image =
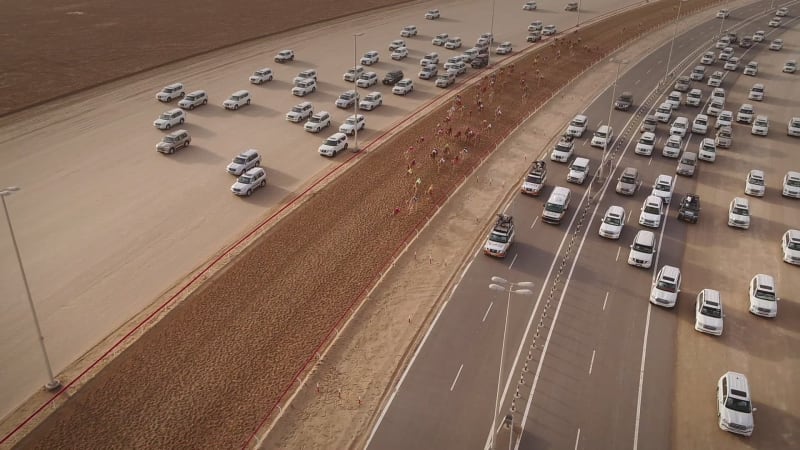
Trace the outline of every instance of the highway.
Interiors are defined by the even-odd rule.
[[[358,56],[371,49],[381,51],[381,62],[369,68],[381,74],[398,67],[416,82],[414,93],[405,97],[393,96],[385,85],[371,88],[384,94],[384,106],[367,113],[367,128],[359,137],[361,147],[399,124],[437,96],[449,93],[416,78],[420,56],[435,51],[444,59],[467,49],[480,33],[494,28],[497,41],[511,40],[518,51],[525,46],[526,26],[537,18],[566,29],[577,19],[560,5],[521,14],[521,4],[497,4],[490,20],[491,6],[480,0],[440,3],[416,3],[350,17],[238,46],[116,82],[0,120],[0,179],[4,186],[19,186],[23,189],[6,199],[54,371],[58,373],[161,296],[214,255],[347,156],[342,154],[331,160],[318,156],[317,147],[352,112],[339,110],[332,105],[339,94],[353,85],[342,80],[342,74],[353,65],[354,44]],[[0,354],[4,363],[0,376],[0,416],[4,416],[47,381],[46,374],[8,230],[0,226],[0,296],[3,300],[0,318]],[[157,154],[154,147],[164,134],[151,125],[160,113],[176,106],[157,103],[153,96],[163,86],[180,80],[189,92],[200,88],[209,92],[210,104],[188,112],[185,127],[193,137],[191,147],[169,156]],[[247,199],[235,199],[228,189],[234,180],[224,167],[237,153],[253,147],[261,152],[268,175],[268,186]],[[285,112],[304,99],[313,102],[317,111],[326,109],[333,114],[333,127],[315,136],[284,120]],[[318,91],[303,99],[290,95],[291,78],[306,68],[318,68],[320,80]],[[387,46],[408,23],[417,25],[421,34],[409,39],[410,57],[400,62],[390,60]],[[254,103],[235,112],[223,110],[221,102],[237,89],[250,89]],[[433,46],[429,40],[441,31],[462,37],[466,45],[457,52]],[[581,13],[581,22],[636,1],[602,1]],[[259,87],[246,81],[253,71],[267,65],[275,71],[276,79]],[[273,55],[283,48],[294,48],[298,60],[283,66],[272,62]],[[425,10],[437,6],[444,16],[436,22],[422,19]]]
[[[659,249],[653,270],[643,270],[626,265],[629,246],[638,228],[638,211],[657,174],[674,174],[677,161],[659,155],[669,127],[659,124],[657,149],[651,159],[633,154],[639,123],[648,109],[657,106],[665,95],[648,97],[655,83],[665,75],[670,41],[642,59],[623,66],[617,90],[632,90],[640,114],[613,112],[612,124],[620,138],[616,144],[616,167],[638,167],[643,184],[631,199],[609,191],[587,205],[586,188],[565,183],[566,167],[549,161],[548,187],[538,199],[516,194],[504,210],[514,215],[518,230],[513,248],[505,260],[490,259],[478,251],[379,416],[367,447],[371,449],[416,448],[477,448],[490,443],[502,352],[501,402],[496,423],[496,447],[535,448],[637,449],[698,448],[796,448],[797,418],[791,410],[800,396],[791,376],[797,369],[797,315],[798,269],[782,262],[778,242],[786,228],[798,228],[800,217],[797,201],[780,197],[780,181],[785,171],[800,166],[795,139],[785,136],[785,122],[799,111],[796,76],[779,73],[784,61],[796,55],[798,38],[795,18],[777,30],[767,27],[764,2],[735,10],[725,27],[737,30],[741,36],[763,28],[771,39],[782,34],[787,44],[782,52],[768,52],[760,43],[743,55],[744,63],[756,57],[762,68],[755,81],[737,72],[728,74],[722,86],[730,90],[727,109],[737,110],[754,81],[765,82],[769,92],[788,93],[755,105],[759,114],[767,113],[772,121],[769,138],[752,137],[747,126],[735,125],[733,149],[720,151],[715,164],[701,163],[694,178],[678,177],[672,201],[658,234]],[[756,405],[756,432],[748,442],[718,429],[713,400],[717,378],[729,369],[749,374]],[[727,228],[727,204],[735,196],[742,196],[746,171],[757,167],[766,170],[770,188],[764,199],[751,199],[755,224],[748,232]],[[720,20],[711,19],[689,30],[680,27],[670,64],[691,71],[720,29]],[[747,313],[747,283],[757,271],[775,275],[782,296],[780,317],[770,322]],[[719,339],[694,332],[694,297],[704,286],[720,290],[727,313],[725,334]],[[655,271],[666,263],[683,270],[683,288],[674,310],[651,306],[647,299]],[[540,211],[553,185],[566,186],[574,191],[570,212],[559,227],[541,223]],[[598,237],[599,219],[609,205],[621,205],[628,213],[628,222],[619,242]],[[503,342],[507,297],[487,289],[493,275],[516,282],[531,281],[536,285],[534,297],[510,296],[505,346]],[[684,192],[697,192],[703,200],[702,217],[697,225],[676,221],[676,205]],[[592,131],[608,120],[611,86],[586,109]],[[576,154],[590,158],[597,169],[602,153],[588,145],[589,132],[576,144]],[[498,425],[510,410],[513,404],[513,433]],[[693,119],[700,109],[682,105],[677,114]],[[696,152],[699,136],[688,136],[685,147]],[[711,88],[695,81],[707,100]]]

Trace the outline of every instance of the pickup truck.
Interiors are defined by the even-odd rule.
[[[688,193],[681,200],[677,219],[696,224],[700,216],[700,197],[693,193]]]

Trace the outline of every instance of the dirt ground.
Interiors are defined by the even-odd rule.
[[[501,177],[474,172],[502,138],[571,78],[636,32],[620,33],[626,26],[649,31],[665,21],[672,6],[659,2],[597,26],[582,28],[579,34],[566,34],[533,55],[496,74],[494,84],[486,77],[454,100],[385,142],[275,225],[216,277],[179,305],[59,407],[19,444],[20,448],[82,448],[88,443],[97,448],[230,448],[253,444],[249,439],[289,387],[306,375],[303,366],[328,339],[328,331],[349,314],[405,245],[465,179],[469,191],[461,209],[450,206],[437,219],[458,235],[473,237],[496,204],[486,202],[508,190],[505,181],[514,184],[531,155],[530,147],[513,149],[512,162]],[[375,292],[329,356],[323,360],[313,382],[303,389],[281,428],[271,435],[269,447],[302,448],[344,448],[360,442],[408,346],[435,306],[440,294],[473,241],[459,248],[431,252],[431,242],[414,242],[406,258],[415,258],[411,268],[429,277],[429,283],[417,283],[393,271],[387,280],[388,291]],[[688,14],[702,4],[698,1],[683,10]]]

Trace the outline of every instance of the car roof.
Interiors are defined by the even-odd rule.
[[[256,174],[264,172],[264,169],[260,167],[255,167],[250,169],[245,172],[245,175],[256,175]]]
[[[712,302],[716,304],[715,307],[721,308],[721,299],[719,291],[710,288],[706,288],[702,290],[704,303],[708,302]]]
[[[249,92],[246,90],[239,90],[231,94],[234,96],[249,95]]]
[[[746,376],[740,373],[729,371],[722,376],[727,380],[729,394],[748,400],[750,399],[750,392],[748,382]],[[738,392],[735,395],[732,391],[734,390]]]
[[[785,234],[787,234],[790,241],[800,241],[800,230],[794,229],[788,229]]]
[[[638,169],[634,167],[627,167],[623,170],[622,174],[625,175],[634,175],[638,176]]]
[[[736,206],[741,207],[749,208],[749,200],[745,198],[741,197],[734,197],[732,201],[732,204]]]
[[[185,133],[189,134],[188,133],[188,131],[184,129],[178,129],[168,134],[168,136],[175,136]]]
[[[206,95],[206,92],[203,90],[195,90],[197,91],[193,91],[186,95],[189,96]]]
[[[612,205],[607,209],[606,214],[611,214],[620,216],[624,216],[625,210],[622,206]]]
[[[749,175],[753,177],[760,178],[764,178],[764,172],[761,170],[757,169],[753,169],[749,171]]]
[[[326,111],[319,111],[315,113],[314,112],[313,116],[321,117],[325,115],[330,115],[330,113]]]
[[[652,195],[646,196],[645,203],[657,203],[662,204],[663,202],[662,198],[658,196]]]
[[[667,265],[663,265],[660,271],[662,277],[668,277],[674,280],[680,275],[680,270],[678,267]]]
[[[656,179],[656,183],[664,182],[668,182],[671,183],[672,181],[672,176],[664,174],[660,174]]]
[[[346,135],[344,133],[338,132],[330,136],[329,138],[341,139],[344,138],[346,139]]]
[[[179,112],[183,113],[183,110],[179,108],[174,108],[167,111],[165,113],[172,114]]]

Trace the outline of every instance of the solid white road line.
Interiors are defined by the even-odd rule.
[[[577,433],[574,449],[575,450],[579,449],[578,448],[580,437],[580,428],[578,428]]]
[[[533,229],[537,222],[539,218],[539,216],[537,215],[532,223],[530,227],[530,229]]]
[[[463,368],[463,364],[461,364],[461,365],[450,388],[451,393],[452,392],[455,386],[458,379]]]
[[[605,295],[605,296],[602,308],[603,312],[605,310],[607,302],[609,296],[609,292],[607,291]]]
[[[493,301],[492,303],[491,301],[486,311],[484,316],[483,317],[482,322],[486,322],[485,321],[493,305]]]
[[[590,362],[588,373],[590,374],[592,373],[593,365],[596,353],[596,350],[593,350],[592,355]]]
[[[616,254],[615,262],[618,262],[621,250],[621,247],[618,247],[618,250]]]
[[[626,224],[629,224],[631,215],[632,215],[632,210],[633,209],[629,210],[628,215],[626,220]],[[637,189],[638,191],[638,186]]]

